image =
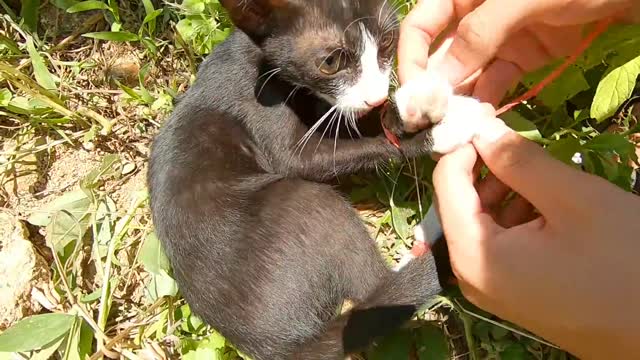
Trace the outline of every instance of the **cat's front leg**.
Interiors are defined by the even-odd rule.
[[[455,95],[452,88],[444,78],[432,72],[426,72],[402,86],[395,94],[395,99],[399,115],[402,121],[404,130],[410,132],[422,129],[429,128],[427,139],[433,153],[446,154],[470,142],[477,132],[477,128],[483,116],[493,115],[493,108],[471,97]]]
[[[355,173],[361,170],[373,169],[378,165],[391,160],[400,160],[428,153],[430,148],[427,138],[428,131],[422,131],[401,140],[399,148],[394,145],[383,135],[375,137],[365,137],[358,139],[327,139],[321,140],[318,146],[298,152],[293,152],[288,155],[285,171],[289,174],[298,176],[312,180],[322,181],[336,176]]]
[[[404,131],[409,132],[415,132],[432,126],[442,121],[446,115],[449,108],[449,103],[454,94],[452,87],[446,79],[433,72],[424,72],[417,77],[409,81],[401,86],[394,95],[395,101],[399,115],[403,123]]]

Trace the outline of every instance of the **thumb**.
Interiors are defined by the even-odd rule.
[[[480,156],[492,173],[506,185],[529,201],[545,216],[555,216],[573,213],[592,206],[590,199],[593,192],[593,183],[588,175],[574,169],[549,155],[544,149],[537,144],[521,136],[512,130],[502,121],[494,118],[478,124],[478,131],[473,143]]]
[[[527,17],[538,8],[537,1],[523,1],[487,0],[473,11],[462,18],[456,31],[451,46],[440,63],[435,67],[439,71],[447,75],[451,84],[455,86],[478,70],[482,68],[494,58],[501,46],[511,34],[523,27]]]

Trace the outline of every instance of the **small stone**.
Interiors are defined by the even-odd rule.
[[[11,326],[24,317],[39,313],[42,309],[41,304],[31,297],[32,289],[43,289],[48,287],[51,278],[51,274],[48,264],[35,250],[33,245],[28,239],[28,231],[23,223],[6,213],[0,213],[0,331]]]
[[[122,175],[127,175],[135,171],[136,167],[135,163],[125,163],[123,166],[122,171]]]
[[[95,150],[95,144],[92,142],[87,142],[83,143],[83,148],[88,151],[92,151]]]
[[[140,70],[140,66],[136,59],[130,56],[129,57],[125,57],[116,59],[112,65],[107,69],[107,76],[112,79],[120,82],[128,86],[136,86],[138,82]]]

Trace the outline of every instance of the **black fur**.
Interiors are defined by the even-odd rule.
[[[322,30],[323,20],[343,29],[352,21],[367,14],[377,16],[382,0],[352,1],[351,13],[338,12],[337,0],[304,1],[304,13],[290,1],[277,0],[223,1],[239,28],[204,61],[194,82],[154,141],[148,177],[155,229],[166,250],[182,293],[194,311],[235,345],[256,360],[301,359],[338,359],[367,347],[375,338],[385,335],[407,322],[420,306],[442,290],[431,254],[417,259],[398,272],[389,271],[356,212],[340,194],[323,181],[385,163],[429,153],[428,131],[409,136],[403,134],[394,108],[386,112],[385,124],[401,137],[401,151],[389,143],[381,133],[380,113],[375,110],[357,122],[364,137],[351,139],[344,127],[337,133],[330,129],[323,140],[321,128],[299,154],[295,144],[330,105],[315,95],[324,87],[331,89],[331,79],[316,75],[306,66],[316,58],[291,50],[299,35],[309,26]],[[356,302],[355,309],[338,317],[336,311],[346,298]],[[260,76],[277,65],[283,72],[268,81]],[[381,52],[382,61],[393,54]],[[357,42],[357,34],[350,34],[351,40]],[[292,20],[281,14],[299,16]],[[296,86],[303,87],[292,95]]]

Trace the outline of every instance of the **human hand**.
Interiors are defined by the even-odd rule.
[[[640,250],[640,198],[624,191],[598,177],[578,171],[551,157],[540,147],[512,131],[500,119],[485,120],[472,144],[444,156],[439,162],[434,173],[434,183],[438,202],[437,206],[449,248],[451,264],[462,291],[469,300],[484,309],[526,328],[584,359],[628,359],[640,357],[640,345],[635,341],[640,329],[640,312],[637,307],[640,302],[640,268],[637,261]],[[475,184],[478,167],[476,163],[478,153],[493,175]],[[503,206],[511,188],[519,194]]]
[[[497,104],[505,94],[524,73],[532,71],[557,58],[568,55],[579,45],[585,24],[609,17],[626,17],[635,12],[628,10],[638,5],[638,1],[628,0],[548,0],[526,1],[494,0],[420,0],[401,25],[399,49],[399,76],[403,84],[427,68],[427,63],[438,72],[447,75],[452,85],[471,84],[470,94],[482,101]],[[438,51],[428,60],[429,49],[435,38],[457,19],[461,20],[457,29]]]

